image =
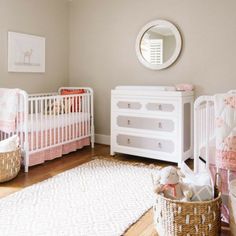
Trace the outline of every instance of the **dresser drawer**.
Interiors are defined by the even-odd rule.
[[[140,102],[132,101],[117,101],[116,104],[117,108],[121,109],[136,110],[140,110],[142,108],[142,104]]]
[[[122,134],[118,134],[116,137],[116,141],[118,145],[123,146],[136,148],[150,150],[161,152],[168,153],[170,154],[175,152],[175,145],[173,141],[171,140],[158,139],[154,138],[146,137],[141,137],[130,135]]]
[[[176,115],[178,112],[177,101],[173,99],[164,99],[160,97],[160,98],[151,99],[141,98],[137,99],[131,98],[124,99],[116,98],[112,100],[112,109],[115,111],[130,112],[134,113],[138,112],[143,113],[150,114],[154,113],[166,115]]]
[[[173,132],[175,131],[175,123],[173,120],[167,119],[161,119],[151,118],[141,117],[125,116],[119,115],[116,120],[117,126],[127,128],[144,129],[154,131]]]
[[[176,109],[175,105],[173,104],[161,102],[150,102],[146,103],[146,106],[145,106],[148,111],[152,111],[165,112],[174,112]]]

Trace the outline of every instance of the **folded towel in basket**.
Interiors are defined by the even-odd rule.
[[[18,94],[18,89],[10,89],[0,88],[0,108],[1,106],[0,113],[0,130],[7,133],[14,132],[16,127],[16,123],[15,125],[17,112]]]
[[[185,177],[183,180],[185,184],[188,184],[192,191],[193,195],[191,199],[191,201],[207,201],[213,199],[214,193],[213,188],[214,190],[214,184],[211,175],[209,171],[199,172],[201,173],[195,173],[183,162],[181,166],[181,171],[184,175]]]
[[[13,136],[8,138],[1,141],[0,142],[0,153],[11,152],[17,150],[17,149],[19,145],[19,139],[17,135],[13,135]]]

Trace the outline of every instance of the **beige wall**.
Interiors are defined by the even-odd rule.
[[[70,15],[70,85],[84,85],[93,87],[95,91],[95,117],[96,133],[109,134],[110,130],[110,90],[117,85],[170,85],[184,82],[196,84],[196,94],[212,94],[218,92],[223,92],[236,87],[236,17],[235,11],[236,7],[236,0],[230,0],[225,1],[219,0],[147,0],[143,1],[131,0],[73,0],[71,4]],[[179,61],[169,68],[161,71],[151,71],[140,64],[137,59],[134,46],[137,35],[142,26],[153,19],[166,19],[177,25],[181,32],[183,39],[183,49]]]
[[[185,82],[196,84],[196,94],[212,94],[218,92],[223,92],[236,87],[235,57],[236,53],[236,16],[235,12],[236,6],[236,0],[225,1],[219,0],[198,1],[194,0],[150,0],[142,1],[130,0],[126,1],[106,0],[73,0],[70,4],[70,20],[68,24],[68,1],[64,0],[0,0],[0,87],[18,87],[31,92],[39,92],[54,91],[60,86],[69,84],[73,86],[92,86],[95,91],[95,111],[96,133],[109,134],[110,130],[110,90],[117,85],[170,85]],[[179,61],[169,68],[161,71],[151,71],[140,64],[137,59],[134,47],[137,34],[143,25],[153,19],[163,19],[170,20],[179,27],[183,38],[183,49]],[[13,31],[38,35],[46,37],[46,73],[7,73],[7,31]],[[70,31],[70,58],[68,52],[68,35]],[[68,71],[70,76],[68,82]]]
[[[29,92],[39,92],[56,91],[59,86],[66,85],[68,81],[68,12],[68,2],[65,0],[0,0],[0,87],[18,87],[24,89]],[[12,31],[31,34],[46,37],[46,73],[8,73],[7,68],[7,31]]]

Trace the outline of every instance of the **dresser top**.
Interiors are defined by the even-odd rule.
[[[116,85],[115,90],[146,90],[151,91],[149,90],[154,91],[152,90],[159,91],[176,91],[175,87],[173,86],[117,86]]]
[[[191,91],[177,91],[176,92],[175,87],[171,86],[117,86],[113,91],[112,89],[112,94],[117,95],[130,95],[137,96],[135,95],[156,96],[169,96],[178,97],[193,96],[195,92]]]

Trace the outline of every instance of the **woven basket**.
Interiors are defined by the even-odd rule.
[[[214,200],[201,202],[183,202],[169,199],[164,197],[160,195],[157,195],[156,202],[153,209],[154,211],[154,222],[159,236],[190,236],[194,235],[209,236],[215,236],[220,235],[221,222],[220,218],[221,212],[221,193]]]
[[[19,172],[21,164],[21,155],[20,148],[16,150],[11,152],[0,153],[0,183],[8,181],[16,177]]]

